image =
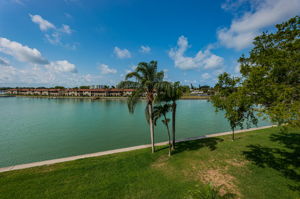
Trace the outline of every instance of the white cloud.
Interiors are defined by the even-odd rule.
[[[60,61],[55,61],[50,63],[45,66],[46,68],[55,72],[66,72],[77,73],[77,70],[75,65],[71,63],[66,60],[58,60]]]
[[[70,27],[70,26],[63,24],[61,30],[61,32],[68,34],[71,34],[73,32]]]
[[[201,67],[205,69],[211,69],[220,67],[223,63],[223,58],[214,54],[210,52],[209,48],[204,51],[204,52],[200,51],[193,57],[189,57],[184,55],[184,54],[189,47],[188,41],[186,37],[182,36],[180,36],[177,43],[178,47],[176,48],[172,48],[169,52],[169,56],[174,62],[175,66],[179,68],[184,70],[201,68]]]
[[[131,73],[133,71],[131,70],[126,69],[125,72],[125,74]]]
[[[111,79],[106,79],[99,75],[86,74],[70,73],[61,73],[56,72],[51,69],[48,69],[44,67],[38,67],[18,68],[11,66],[0,66],[0,86],[55,86],[60,85],[72,87],[76,86],[85,85],[90,85],[105,81],[105,83],[113,83]]]
[[[38,24],[41,31],[45,31],[49,29],[55,29],[55,26],[51,23],[48,21],[44,19],[39,15],[33,15],[29,14],[29,15],[31,18],[31,19],[34,23]]]
[[[168,74],[169,70],[167,69],[163,69],[164,75],[164,80],[168,80],[169,78]]]
[[[39,15],[33,15],[29,14],[30,17],[33,22],[39,25],[41,31],[45,32],[44,35],[47,41],[52,44],[55,45],[59,45],[64,47],[68,49],[76,49],[76,45],[74,44],[64,44],[62,41],[63,36],[67,34],[68,35],[72,34],[73,31],[69,25],[64,24],[63,23],[61,28],[57,28],[55,25],[48,21],[44,19]],[[72,46],[72,48],[69,47]]]
[[[226,2],[221,5],[221,8],[227,11],[235,11],[244,4],[249,2],[250,4],[250,5],[255,3],[255,1],[260,1],[258,0],[251,0],[253,1],[245,0],[226,0]]]
[[[241,68],[239,63],[237,63],[234,69],[234,72],[237,74],[241,73],[240,72],[240,68]]]
[[[11,41],[5,38],[1,38],[0,36],[0,52],[13,56],[13,57],[22,62],[26,62],[34,64],[48,64],[48,62],[41,54],[38,50],[34,48],[30,48],[19,43],[14,41]]]
[[[201,75],[201,78],[205,80],[209,79],[210,77],[211,79],[211,75],[209,73],[205,73]]]
[[[118,58],[122,59],[127,58],[131,58],[131,54],[129,50],[127,49],[123,49],[123,50],[118,47],[115,47],[114,50],[114,52]]]
[[[11,81],[13,76],[17,73],[16,69],[13,67],[12,66],[0,65],[0,82],[7,82],[7,83]]]
[[[9,66],[9,61],[4,58],[0,57],[0,67],[1,65],[4,66]]]
[[[100,73],[105,75],[106,74],[113,74],[117,73],[117,70],[112,68],[109,68],[109,66],[105,64],[101,64],[99,67]]]
[[[130,66],[131,70],[134,71],[137,67],[137,65],[134,65]]]
[[[250,1],[254,11],[244,13],[242,16],[237,18],[232,21],[230,28],[225,28],[221,29],[217,32],[219,41],[225,46],[229,48],[242,49],[249,46],[252,42],[255,36],[259,34],[262,29],[269,27],[277,23],[280,23],[300,13],[300,0],[262,0],[260,1]],[[229,5],[225,4],[223,6],[225,9],[229,7],[232,2],[227,2]],[[245,1],[240,0],[233,6],[239,5]]]
[[[151,50],[152,49],[148,46],[143,46],[143,44],[140,48],[140,52],[145,53],[149,53]]]
[[[197,80],[184,80],[184,83],[192,84],[196,84],[197,82]]]
[[[10,0],[13,2],[24,6],[24,2],[21,0]]]
[[[54,44],[56,45],[61,43],[61,34],[57,32],[53,32],[52,34],[45,34],[46,39],[50,42],[48,43]]]

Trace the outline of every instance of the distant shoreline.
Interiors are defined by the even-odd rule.
[[[35,95],[37,96],[31,95],[12,95],[10,96],[21,97],[37,98],[41,98],[58,99],[89,99],[93,100],[110,99],[116,99],[127,100],[128,97],[116,97],[112,96],[108,97],[100,97],[78,96],[45,96]],[[183,100],[206,100],[210,99],[210,96],[184,96],[179,99]],[[144,99],[146,98],[141,98]]]

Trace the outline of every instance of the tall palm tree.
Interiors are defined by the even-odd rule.
[[[175,149],[176,133],[176,113],[177,105],[176,101],[180,99],[181,98],[183,94],[180,84],[180,82],[170,83],[172,82],[164,82],[160,84],[158,91],[158,96],[156,100],[161,102],[162,101],[168,102],[172,102],[171,108],[172,114],[172,149]]]
[[[136,105],[140,97],[146,94],[147,104],[146,109],[145,111],[147,120],[150,126],[150,131],[152,150],[152,154],[154,151],[154,137],[153,114],[153,104],[155,96],[154,94],[156,89],[160,82],[162,82],[164,77],[164,72],[162,71],[158,72],[157,69],[157,61],[152,61],[148,63],[144,62],[140,62],[136,68],[134,72],[128,73],[126,76],[126,80],[130,79],[131,78],[135,78],[137,83],[137,87],[135,91],[133,93],[128,99],[128,104],[129,112],[133,113]]]
[[[171,140],[169,128],[168,122],[169,124],[170,119],[166,116],[170,109],[171,105],[169,104],[166,104],[162,105],[158,105],[154,107],[153,116],[154,123],[155,125],[157,124],[157,120],[162,116],[165,118],[162,121],[165,126],[166,126],[168,135],[169,151],[169,156],[171,156]]]

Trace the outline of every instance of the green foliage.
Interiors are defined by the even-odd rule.
[[[182,87],[180,86],[180,82],[173,82],[175,83],[169,82],[163,82],[159,84],[158,85],[157,90],[157,94],[156,101],[159,102],[174,102],[178,100],[183,94]]]
[[[186,85],[182,85],[184,86],[181,86],[181,89],[183,93],[188,94],[190,93],[190,87]]]
[[[236,198],[236,195],[234,194],[228,193],[224,195],[221,195],[220,192],[221,187],[217,187],[217,188],[210,185],[205,185],[207,186],[201,187],[200,188],[198,185],[196,190],[189,191],[188,196],[184,198],[187,199],[232,199]]]
[[[128,81],[123,81],[119,82],[117,86],[116,87],[120,89],[135,89],[139,87],[139,83],[137,82],[126,80]]]
[[[157,125],[157,121],[159,118],[163,116],[166,117],[167,113],[170,111],[171,105],[169,104],[166,104],[162,105],[158,105],[154,106],[153,115],[154,124]],[[169,120],[169,119],[161,121],[166,125],[168,124]]]
[[[157,63],[156,61],[152,61],[148,63],[144,62],[140,62],[136,68],[134,72],[128,73],[126,76],[126,80],[133,78],[136,80],[136,84],[137,86],[136,91],[134,91],[132,96],[128,99],[128,107],[131,113],[132,112],[133,112],[136,104],[138,100],[138,98],[145,93],[147,98],[148,104],[153,102],[154,100],[154,91],[160,82],[162,82],[164,76],[164,72],[162,71],[158,72],[157,69]]]
[[[173,82],[175,83],[167,82],[163,82],[161,83],[160,83],[157,89],[157,94],[156,101],[160,102],[164,102],[169,103],[167,102],[172,102],[172,106],[171,104],[170,106],[172,113],[172,145],[173,149],[175,149],[176,135],[176,112],[177,106],[176,101],[180,99],[181,98],[183,94],[183,90],[181,84],[180,86],[180,82]]]
[[[250,96],[253,103],[259,105],[262,107],[261,111],[269,115],[273,122],[276,122],[280,124],[287,123],[291,123],[296,125],[300,125],[300,43],[300,17],[296,16],[288,21],[281,24],[276,25],[277,30],[273,33],[265,33],[255,38],[254,47],[250,52],[249,57],[242,56],[239,60],[241,67],[241,73],[244,80],[242,86],[246,93]]]
[[[169,125],[170,120],[171,119],[167,118],[167,114],[170,110],[172,106],[173,105],[167,104],[163,104],[165,105],[157,105],[154,107],[153,116],[154,123],[155,125],[157,124],[157,120],[161,117],[165,117],[164,118],[162,121],[162,123],[166,126],[167,130],[168,137],[169,149],[169,157],[171,154],[171,138],[168,123]]]
[[[250,99],[244,91],[244,90],[238,87],[239,81],[240,83],[240,78],[230,77],[229,73],[224,73],[219,76],[218,82],[215,87],[216,93],[211,99],[212,104],[216,107],[216,111],[220,110],[225,111],[225,116],[229,122],[233,133],[235,128],[238,127],[243,128],[246,120],[248,126],[251,124],[257,124],[257,118],[255,117],[253,104],[252,104]],[[234,140],[234,133],[233,138]]]
[[[65,87],[61,86],[56,86],[53,88],[58,89],[65,89]]]
[[[289,133],[281,133],[278,128],[270,128],[239,134],[241,138],[234,143],[230,141],[230,136],[217,137],[178,143],[176,153],[170,158],[166,158],[167,149],[163,146],[154,154],[149,154],[150,148],[90,158],[21,170],[0,173],[0,199],[13,199],[17,198],[28,199],[79,199],[83,198],[90,199],[118,199],[122,198],[139,199],[182,199],[186,197],[188,190],[193,191],[197,183],[197,191],[201,191],[203,185],[200,181],[200,175],[211,169],[217,169],[225,174],[233,177],[237,192],[241,194],[236,198],[247,199],[258,199],[262,198],[271,199],[299,199],[300,171],[298,157],[299,157],[300,135],[300,129],[289,129]],[[242,165],[233,165],[233,161]]]

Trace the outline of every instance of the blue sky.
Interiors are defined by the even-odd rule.
[[[205,85],[203,84],[214,85],[218,74],[226,71],[234,75],[239,75],[237,60],[243,53],[247,54],[251,48],[251,43],[255,36],[266,30],[272,31],[275,24],[280,23],[300,13],[300,0],[294,0],[181,0],[163,1],[154,0],[150,1],[142,0],[103,0],[99,1],[85,0],[0,0],[0,86],[48,86],[61,85],[69,87],[81,85],[106,84],[113,85],[124,79],[124,75],[135,68],[138,62],[145,61],[158,60],[159,70],[164,70],[166,74],[165,79],[171,81],[180,81],[184,84]]]

